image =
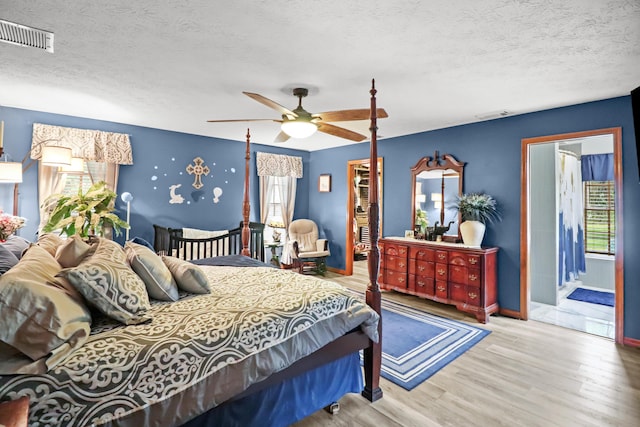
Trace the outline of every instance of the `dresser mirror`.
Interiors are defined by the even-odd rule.
[[[459,233],[460,215],[455,206],[456,198],[463,193],[463,176],[464,162],[460,162],[451,155],[445,154],[441,156],[436,150],[434,157],[426,156],[422,158],[411,168],[412,178],[412,227],[415,231],[417,237],[429,240],[443,240],[449,242],[459,242]],[[423,218],[428,222],[425,227]]]

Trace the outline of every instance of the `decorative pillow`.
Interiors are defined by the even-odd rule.
[[[84,259],[77,267],[64,269],[58,274],[67,279],[85,298],[92,305],[106,315],[127,325],[147,322],[151,319],[142,315],[150,307],[149,298],[143,281],[131,268],[128,263],[123,249],[118,243],[104,238],[99,238],[96,249],[94,254]]]
[[[56,259],[63,268],[77,267],[91,249],[92,246],[82,240],[81,236],[77,235],[73,235],[67,239],[57,248],[55,256]]]
[[[28,248],[20,262],[12,269],[0,277],[0,339],[5,345],[0,350],[0,375],[29,372],[34,373],[43,373],[57,364],[86,341],[90,333],[91,316],[87,307],[75,301],[65,292],[47,284],[54,280],[54,276],[61,268],[55,259],[43,248],[35,244]]]
[[[5,248],[11,251],[16,257],[18,259],[22,258],[22,253],[29,247],[30,243],[28,240],[20,236],[10,235],[2,245]]]
[[[166,301],[178,301],[178,290],[177,285],[170,271],[159,256],[147,247],[130,241],[125,243],[125,252],[129,263],[134,271],[144,282],[148,293],[151,298]]]
[[[210,284],[203,270],[195,264],[170,256],[161,256],[162,260],[168,268],[173,276],[179,288],[184,291],[197,294],[203,294],[210,293],[211,289]]]
[[[46,233],[38,236],[37,244],[47,250],[51,255],[55,257],[56,251],[57,249],[63,242],[62,238],[59,235],[51,233]]]
[[[0,274],[4,274],[11,268],[17,264],[19,260],[13,252],[4,246],[5,245],[0,244]]]
[[[145,246],[151,250],[155,253],[155,249],[152,244],[147,241],[144,239],[137,236],[132,239],[131,238],[131,242],[139,244]]]

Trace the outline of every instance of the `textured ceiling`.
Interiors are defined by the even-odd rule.
[[[219,1],[199,0],[160,2],[153,0],[113,0],[106,2],[0,0],[0,19],[55,32],[55,54],[0,43],[0,105],[78,116],[243,141],[250,124],[253,142],[271,144],[279,130],[276,122],[211,124],[206,119],[280,118],[278,113],[243,95],[242,91],[257,92],[293,110],[298,102],[289,92],[298,85],[311,88],[302,105],[310,112],[369,107],[370,80],[375,77],[378,90],[378,106],[386,109],[390,117],[378,121],[380,138],[398,136],[482,120],[486,114],[507,110],[511,115],[625,95],[640,84],[640,0],[461,0],[446,2],[415,0],[300,1],[282,0]],[[318,133],[306,140],[292,140],[280,145],[310,151],[346,144],[350,141]],[[345,127],[367,134],[368,121],[345,123]]]

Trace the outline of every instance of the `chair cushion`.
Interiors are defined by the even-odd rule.
[[[299,258],[319,258],[331,256],[329,251],[310,251],[308,252],[300,252],[299,254]]]

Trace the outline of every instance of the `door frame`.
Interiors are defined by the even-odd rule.
[[[615,209],[616,230],[615,234],[616,242],[615,265],[615,342],[623,345],[624,335],[624,263],[623,251],[624,247],[622,189],[622,131],[620,127],[602,129],[522,139],[521,168],[521,208],[520,251],[520,318],[527,321],[529,316],[530,289],[529,228],[529,163],[530,159],[529,152],[529,147],[533,145],[600,135],[612,135],[613,139],[614,169]]]
[[[349,276],[353,274],[353,252],[354,248],[353,241],[353,222],[355,217],[354,212],[355,208],[354,203],[354,191],[355,167],[361,165],[368,165],[370,162],[370,158],[355,160],[349,160],[347,166],[347,207],[346,226],[345,259],[345,275]],[[379,198],[378,203],[380,216],[379,221],[379,235],[382,236],[382,211],[383,199],[382,195],[383,191],[383,158],[378,156],[379,187]]]

